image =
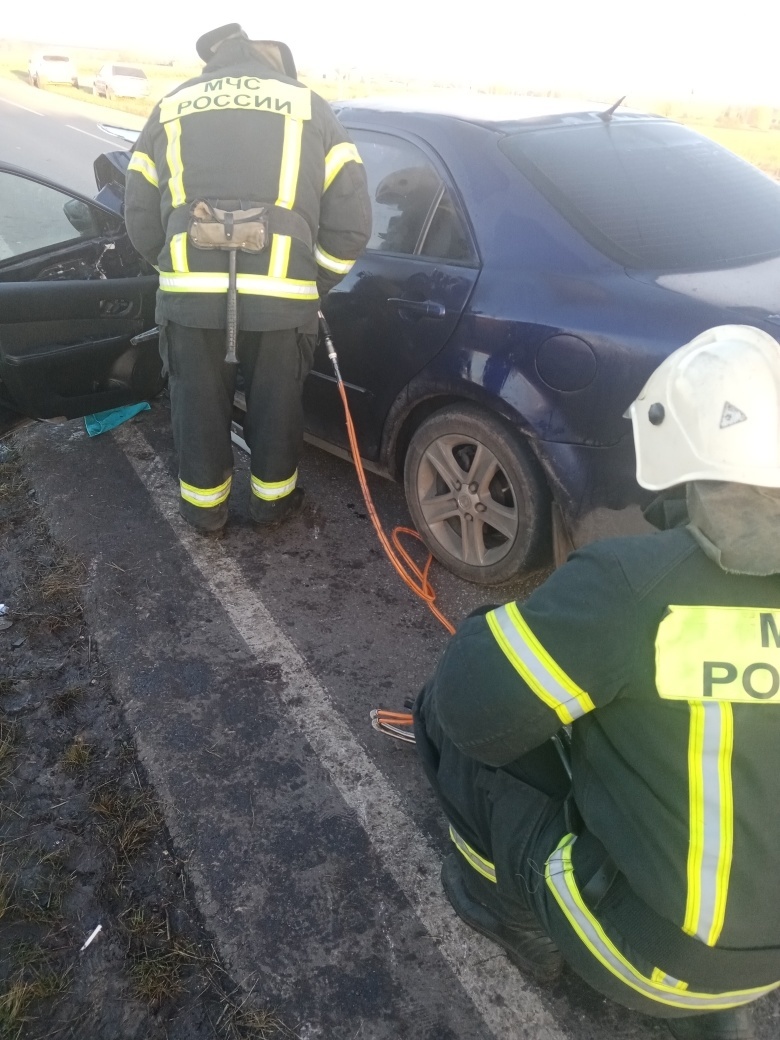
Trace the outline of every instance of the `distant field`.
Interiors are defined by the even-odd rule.
[[[52,85],[45,88],[57,93],[139,116],[146,117],[157,101],[184,80],[200,73],[202,66],[198,64],[187,65],[163,66],[134,62],[144,68],[150,83],[150,96],[146,99],[115,98],[111,101],[92,95],[92,80],[104,60],[78,62],[79,87]],[[670,115],[734,152],[776,178],[780,179],[780,129],[757,129],[750,127],[723,127],[714,122],[704,122],[679,116],[671,110]],[[380,82],[355,82],[306,77],[303,73],[301,79],[328,100],[400,91],[399,85]],[[0,57],[0,75],[27,82],[26,59]],[[655,106],[648,110],[659,111]]]
[[[749,128],[743,129],[731,129],[697,124],[691,124],[692,128],[721,144],[776,178],[780,179],[780,129],[762,130]]]

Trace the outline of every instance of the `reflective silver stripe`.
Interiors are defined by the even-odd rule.
[[[294,203],[296,194],[300,167],[303,125],[303,120],[285,116],[283,148],[280,172],[279,189],[279,195],[276,201],[276,205],[290,210]]]
[[[733,746],[733,709],[731,703],[691,701],[690,706],[690,728],[688,758],[689,770],[689,801],[690,809],[688,867],[688,892],[683,930],[711,946],[716,944],[723,928],[733,852],[733,795],[731,765]]]
[[[351,161],[362,164],[362,160],[354,144],[350,142],[342,142],[331,149],[325,160],[325,173],[323,189],[323,193],[329,188],[344,165]]]
[[[292,240],[290,236],[274,234],[272,239],[272,243],[269,262],[268,276],[276,278],[285,278],[287,273]]]
[[[290,494],[296,487],[298,473],[297,468],[292,477],[284,481],[274,482],[264,482],[251,474],[251,490],[257,497],[267,501],[277,500]]]
[[[318,300],[318,292],[315,282],[258,275],[241,274],[237,276],[237,292],[253,295],[262,295],[309,300]],[[228,288],[228,273],[192,272],[187,273],[171,272],[160,272],[159,285],[162,291],[179,292],[226,293]]]
[[[174,208],[183,205],[186,201],[183,180],[183,165],[181,153],[181,121],[177,119],[164,124],[167,138],[166,156],[169,169],[169,177],[168,186]]]
[[[510,603],[489,612],[486,616],[487,622],[502,651],[537,697],[557,714],[561,722],[566,725],[595,708],[591,699],[556,663],[538,641],[524,620],[516,604]]]
[[[231,476],[221,486],[210,488],[198,488],[180,480],[180,494],[183,499],[196,506],[206,508],[218,505],[227,500],[230,494],[232,478]]]
[[[327,253],[318,243],[315,248],[315,257],[319,265],[335,273],[346,274],[354,266],[355,260],[341,260]]]
[[[474,849],[450,826],[449,831],[450,837],[458,850],[464,857],[473,869],[492,882],[496,882],[496,874],[494,864],[484,858]]]
[[[171,240],[170,249],[171,259],[174,272],[179,273],[189,273],[187,246],[187,240],[188,236],[186,232],[182,232],[172,236]]]
[[[576,838],[570,834],[565,836],[548,860],[545,871],[546,883],[563,913],[578,936],[595,958],[610,972],[628,986],[651,1000],[674,1007],[711,1011],[744,1005],[777,988],[780,982],[747,990],[732,991],[718,994],[698,993],[682,988],[685,984],[675,979],[671,985],[661,980],[667,976],[658,968],[654,969],[652,977],[647,977],[631,964],[608,937],[600,923],[588,908],[583,900],[575,880],[571,858],[572,848]]]
[[[144,153],[138,152],[134,152],[128,165],[128,171],[134,171],[140,173],[151,184],[155,187],[159,187],[159,180],[155,164],[152,158]]]

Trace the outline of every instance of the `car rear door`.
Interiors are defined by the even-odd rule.
[[[143,271],[143,263],[129,244],[121,219],[103,206],[24,171],[0,163],[0,401],[23,414],[43,418],[58,416],[72,418],[148,398],[163,386],[155,337],[133,345],[132,338],[154,326],[154,300],[158,276]]]
[[[442,161],[420,141],[406,135],[357,126],[347,127],[365,165],[372,207],[373,231],[366,250],[347,277],[327,297],[322,307],[331,327],[360,440],[362,454],[371,460],[378,457],[383,426],[390,407],[411,379],[441,351],[454,330],[467,303],[479,273],[479,261],[463,205]],[[342,410],[327,354],[320,343],[304,393],[308,433],[334,444],[347,445]]]

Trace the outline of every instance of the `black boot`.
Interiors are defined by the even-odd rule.
[[[750,1014],[746,1008],[737,1008],[677,1019],[666,1020],[669,1030],[677,1040],[757,1040],[753,1028]]]
[[[483,878],[463,861],[459,853],[453,852],[445,858],[442,866],[441,881],[446,894],[457,914],[465,923],[501,946],[515,966],[533,975],[539,980],[548,983],[556,979],[562,970],[563,959],[552,939],[544,932],[532,911],[515,904],[509,910],[496,892],[496,884]]]
[[[179,505],[179,512],[183,519],[193,528],[201,534],[212,534],[222,530],[228,519],[228,505],[226,501],[215,507],[203,508],[196,507],[180,498]]]
[[[282,498],[271,500],[263,500],[252,493],[250,501],[250,515],[252,520],[259,525],[267,527],[275,526],[286,521],[298,513],[302,507],[305,493],[303,488],[297,487],[290,493]]]

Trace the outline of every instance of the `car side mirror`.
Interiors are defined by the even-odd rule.
[[[82,237],[94,237],[102,234],[102,229],[96,213],[88,204],[78,199],[69,199],[63,206],[63,210],[68,221]]]

